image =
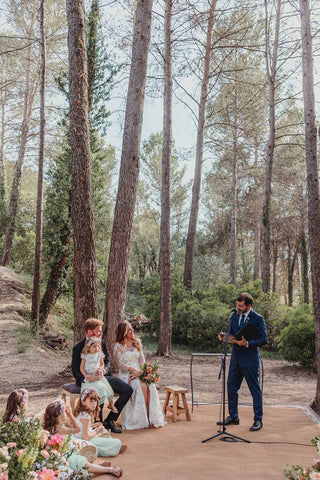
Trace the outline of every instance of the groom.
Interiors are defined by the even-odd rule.
[[[121,433],[121,430],[115,426],[115,422],[118,418],[123,408],[130,398],[133,392],[132,387],[125,382],[111,375],[110,370],[110,361],[105,342],[102,338],[101,343],[101,348],[104,355],[105,372],[105,376],[112,388],[114,392],[120,395],[115,403],[118,413],[110,412],[109,414],[103,423],[106,429],[110,429],[114,433]],[[90,318],[86,320],[84,325],[86,337],[73,347],[72,356],[72,362],[71,364],[73,376],[75,377],[77,385],[81,386],[84,379],[84,377],[80,371],[81,358],[81,354],[87,339],[94,337],[101,338],[103,322],[94,318]],[[96,376],[95,380],[99,380],[103,375],[98,373]],[[102,421],[102,414],[103,406],[102,404],[100,413]]]

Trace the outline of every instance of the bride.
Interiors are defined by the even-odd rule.
[[[133,389],[133,393],[130,399],[122,411],[121,418],[122,428],[128,430],[139,429],[164,426],[166,423],[156,387],[154,383],[149,385],[143,382],[138,378],[142,371],[140,367],[146,361],[142,349],[142,345],[140,340],[134,336],[134,331],[129,322],[126,321],[119,324],[116,331],[116,341],[113,352],[114,354],[113,360],[115,366],[118,371],[118,378],[130,384]]]

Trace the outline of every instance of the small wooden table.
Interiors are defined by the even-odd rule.
[[[167,392],[165,402],[163,407],[164,415],[168,411],[173,414],[173,422],[177,422],[177,416],[184,413],[186,416],[187,421],[191,421],[191,417],[185,395],[189,391],[182,387],[174,385],[176,386],[166,386],[164,387]],[[181,395],[181,399],[184,406],[179,405],[179,395]],[[172,393],[172,405],[169,405],[169,401]]]

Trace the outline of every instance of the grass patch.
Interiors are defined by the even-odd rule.
[[[18,348],[18,353],[23,353],[29,348],[33,345],[36,339],[36,336],[32,331],[29,326],[30,325],[22,325],[17,328]]]
[[[54,327],[54,330],[58,330],[60,334],[64,336],[69,340],[73,338],[74,330],[73,300],[62,295],[59,299],[59,303],[56,303],[50,316],[50,324]]]

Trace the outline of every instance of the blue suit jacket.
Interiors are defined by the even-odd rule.
[[[257,313],[251,308],[246,321],[254,326],[258,332],[258,337],[249,341],[249,346],[247,347],[233,344],[233,346],[230,363],[237,362],[241,368],[259,367],[259,352],[258,347],[266,344],[267,340],[266,325],[263,317]],[[239,325],[239,314],[235,313],[232,317],[230,323],[230,333],[234,335],[240,330]]]

